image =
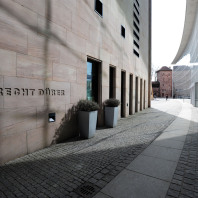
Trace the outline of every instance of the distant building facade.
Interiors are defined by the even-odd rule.
[[[187,66],[173,66],[173,79],[172,77],[173,83],[173,98],[190,98],[190,94],[191,78],[191,68]]]
[[[80,99],[94,100],[100,105],[97,126],[104,126],[104,109],[103,102],[109,98],[118,98],[121,102],[119,109],[119,117],[126,117],[144,109],[150,107],[151,87],[151,0],[146,1],[134,0],[102,0],[13,0],[2,0],[0,4],[0,108],[0,164],[49,146],[60,137],[67,139],[78,135],[76,119],[72,119],[73,107]]]
[[[158,97],[166,97],[167,94],[169,96],[167,97],[172,97],[172,69],[168,68],[167,66],[163,66],[160,70],[156,71],[157,75],[157,81],[153,82],[152,81],[153,95],[156,95]]]

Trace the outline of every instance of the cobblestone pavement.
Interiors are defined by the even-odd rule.
[[[84,183],[94,184],[96,192],[103,188],[109,182],[121,171],[139,154],[173,121],[181,110],[182,106],[181,102],[174,100],[164,101],[166,100],[157,100],[153,102],[153,107],[136,114],[127,118],[120,119],[116,128],[103,129],[97,130],[95,138],[87,140],[74,139],[68,142],[56,145],[50,147],[14,160],[4,165],[0,166],[0,197],[3,198],[21,197],[19,198],[27,197],[31,198],[36,197],[63,198],[72,197],[93,197],[91,196],[84,196],[79,194],[76,189]],[[183,158],[191,163],[193,167],[197,165],[193,160],[196,155],[195,151],[193,150],[190,158],[186,159],[185,152],[182,154]],[[190,141],[194,141],[189,133],[187,147]],[[185,181],[189,181],[190,173],[187,172],[188,177]],[[196,150],[196,143],[191,147]],[[183,166],[187,164],[180,163]]]
[[[198,110],[197,108],[193,108],[192,115],[192,120],[191,120],[189,129],[180,158],[176,169],[170,186],[167,194],[166,198],[198,198]]]

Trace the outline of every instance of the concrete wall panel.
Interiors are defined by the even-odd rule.
[[[19,134],[15,134],[8,136],[0,136],[0,164],[1,164],[14,159],[18,157],[20,157],[26,154],[27,154],[26,139],[26,132],[23,132]]]
[[[48,79],[48,80],[52,79],[52,61],[49,60],[47,66],[44,59],[31,56],[23,55],[19,55],[21,54],[17,55],[17,76],[20,77],[34,78],[41,79]]]
[[[0,30],[1,28],[0,35],[0,48],[13,51],[15,52],[24,53],[22,54],[27,54],[27,33],[22,31],[24,30],[19,28],[18,29],[14,28],[11,26],[7,24],[0,20]]]
[[[58,81],[75,82],[76,82],[77,78],[77,72],[75,67],[69,66],[67,65],[54,63],[53,66],[53,80]]]
[[[14,52],[9,51],[1,49],[0,50],[0,58],[2,67],[1,65],[0,70],[0,75],[2,75],[15,76],[16,74],[16,53]]]

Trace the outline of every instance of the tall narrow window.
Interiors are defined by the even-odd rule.
[[[135,46],[139,49],[139,44],[134,40],[133,42]]]
[[[143,95],[144,93],[144,100],[143,107],[145,110],[145,106],[146,100],[145,102],[146,98],[146,80],[144,80],[144,90]]]
[[[142,91],[143,82],[142,84],[142,79],[140,79],[140,109],[142,112],[142,101],[143,103],[142,99],[143,101],[142,93],[143,89]]]
[[[102,0],[95,0],[95,10],[102,18],[103,14],[103,5]]]
[[[139,54],[134,48],[133,52],[138,58],[139,56]]]
[[[87,62],[87,100],[96,101],[94,102],[99,102],[100,82],[99,76],[100,68],[100,62],[98,62],[88,59]]]
[[[110,66],[109,69],[109,98],[115,98],[116,94],[115,92],[116,88],[116,69],[115,68]]]
[[[121,117],[125,117],[125,113],[126,101],[126,73],[125,71],[121,71]]]
[[[121,34],[125,39],[125,29],[121,24]]]
[[[136,77],[136,83],[135,88],[136,86],[135,93],[135,112],[138,112],[138,88],[139,90],[138,81],[138,77]]]
[[[129,115],[132,115],[133,111],[133,76],[134,75],[130,74],[129,81]]]

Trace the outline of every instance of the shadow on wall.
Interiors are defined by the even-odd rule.
[[[55,144],[63,142],[67,139],[73,137],[79,136],[77,121],[77,117],[78,113],[75,105],[73,105],[67,112],[63,118],[62,119],[60,123],[60,124],[59,128],[56,129],[55,134],[53,138],[52,144]]]

